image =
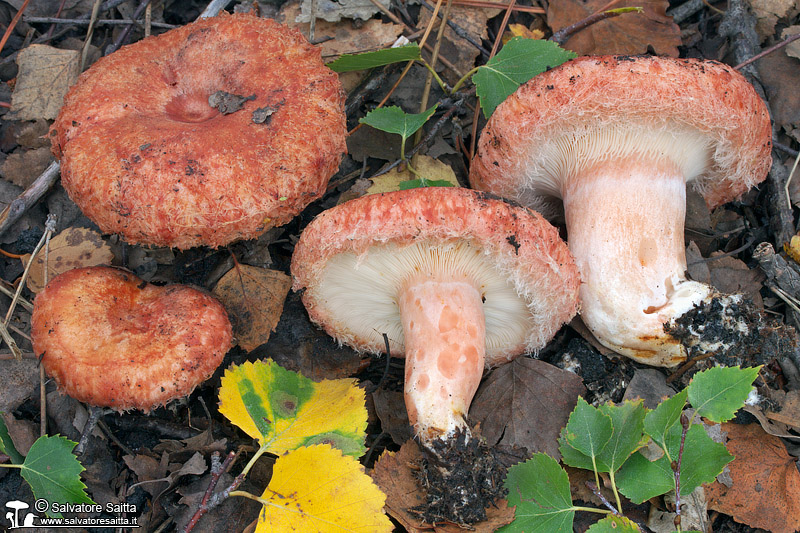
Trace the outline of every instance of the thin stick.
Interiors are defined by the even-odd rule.
[[[800,153],[798,153],[788,177],[784,188],[786,196],[788,208],[790,210],[794,209],[791,202],[791,196],[789,190],[789,186],[793,177],[795,171],[797,167],[800,160]],[[800,36],[800,32],[798,35]]]
[[[101,0],[95,0],[92,10],[85,40],[81,54],[80,70],[83,72],[89,48],[93,34],[96,21],[98,17]]]
[[[63,19],[55,17],[24,17],[23,21],[30,24],[41,23],[50,23],[54,25],[65,24],[80,26],[85,26],[90,24],[90,20],[78,19]],[[130,25],[132,24],[145,27],[145,32],[147,33],[146,28],[148,24],[146,15],[144,19],[135,20],[131,19],[99,19],[93,22],[95,26],[104,25]],[[149,25],[154,28],[171,29],[178,27],[177,25],[159,22],[150,21]]]
[[[0,51],[2,51],[10,36],[22,16],[23,13],[28,5],[30,0],[25,0],[13,18],[11,22],[7,28],[3,36],[0,40]]]
[[[790,43],[800,38],[800,33],[797,33],[788,37],[779,43],[769,47],[761,52],[752,57],[745,61],[735,66],[734,69],[739,70],[759,59],[777,50],[786,46]]]
[[[452,0],[448,0],[439,25],[436,41],[432,54],[430,64],[431,70],[429,70],[424,86],[420,104],[420,114],[426,111],[431,88],[433,80],[433,69],[435,69],[442,40],[444,39],[444,32],[446,28],[446,22],[449,18],[450,11],[452,6]],[[415,144],[418,144],[422,137],[423,129],[421,128],[415,133]],[[431,25],[439,19],[432,17],[430,23]]]
[[[231,3],[232,0],[212,0],[208,5],[204,11],[199,15],[198,19],[207,18],[216,16]]]
[[[509,4],[505,3],[476,0],[453,0],[453,4],[469,7],[496,9],[504,10],[509,9]],[[512,5],[510,9],[516,11],[537,14],[542,14],[546,13],[546,10],[542,8],[528,6]]]
[[[6,231],[32,206],[46,193],[59,177],[60,166],[58,162],[53,162],[47,168],[27,189],[9,204],[5,208],[0,214],[0,236]]]

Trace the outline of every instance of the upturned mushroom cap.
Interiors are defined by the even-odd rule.
[[[148,411],[173,399],[190,394],[194,388],[212,375],[233,343],[231,326],[222,304],[206,292],[182,285],[160,287],[148,284],[130,273],[112,267],[87,267],[70,270],[52,279],[35,300],[32,318],[31,335],[35,354],[41,357],[45,370],[56,382],[61,390],[76,399],[95,406],[110,407],[119,411],[134,409]]]
[[[765,178],[771,163],[771,125],[767,107],[744,77],[731,67],[714,61],[643,56],[588,56],[575,59],[535,77],[522,86],[496,109],[479,139],[477,154],[470,169],[470,181],[473,186],[536,207],[547,196],[562,197],[562,190],[567,180],[598,160],[640,155],[673,160],[712,208],[734,199]]]
[[[392,356],[400,357],[405,353],[404,336],[397,300],[402,287],[412,277],[443,278],[448,271],[468,278],[480,287],[486,326],[486,365],[496,366],[527,350],[539,350],[576,311],[579,277],[571,255],[555,229],[538,214],[522,207],[511,205],[488,195],[461,188],[422,188],[361,197],[323,212],[305,228],[292,257],[293,289],[304,291],[302,297],[311,318],[336,339],[362,351],[377,353],[386,350],[382,333],[388,336]]]
[[[225,15],[204,19],[124,47],[98,61],[82,75],[66,96],[63,107],[51,129],[53,153],[61,160],[62,181],[72,200],[106,233],[120,233],[127,242],[184,248],[202,245],[218,247],[236,240],[254,238],[272,227],[282,225],[323,193],[330,177],[336,172],[345,146],[344,92],[336,74],[323,65],[319,49],[308,43],[299,31],[249,14]]]

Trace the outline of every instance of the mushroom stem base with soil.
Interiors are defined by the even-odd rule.
[[[407,282],[400,291],[398,302],[405,339],[405,399],[410,421],[425,459],[423,473],[428,502],[418,512],[425,521],[431,523],[446,521],[469,524],[485,519],[485,508],[504,493],[502,486],[505,471],[483,441],[473,437],[466,420],[468,408],[480,382],[485,364],[485,322],[482,297],[475,284],[467,279],[447,281],[420,276]]]
[[[583,278],[580,294],[583,305],[582,319],[602,344],[633,359],[653,365],[673,366],[686,359],[686,350],[677,339],[664,331],[664,326],[711,297],[711,287],[685,279],[686,262],[684,249],[685,181],[682,171],[668,159],[650,160],[642,156],[631,156],[624,158],[601,161],[585,169],[580,175],[569,180],[563,191],[570,247]]]

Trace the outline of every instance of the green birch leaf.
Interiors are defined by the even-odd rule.
[[[620,405],[606,404],[600,406],[598,411],[610,417],[613,429],[612,436],[598,457],[598,472],[616,472],[632,454],[647,443],[647,437],[643,435],[644,421],[646,411],[641,400],[636,402],[627,401]]]
[[[687,433],[681,465],[681,495],[686,496],[701,484],[713,482],[722,471],[726,465],[734,459],[723,444],[715,442],[710,438],[701,424],[695,424],[690,427]]]
[[[508,488],[508,506],[516,506],[515,518],[513,522],[499,529],[498,532],[506,533],[523,531],[527,533],[571,533],[575,513],[571,498],[568,476],[559,463],[544,453],[535,453],[530,459],[509,468],[504,487]]]
[[[323,380],[317,383],[298,373],[284,369],[272,361],[265,362],[257,361],[232,366],[225,371],[219,393],[220,403],[220,412],[249,435],[260,442],[261,447],[276,455],[305,446],[327,443],[339,449],[345,454],[357,457],[363,455],[367,416],[364,391],[351,379]]]
[[[663,456],[656,460],[651,462],[642,453],[636,452],[627,460],[616,474],[616,484],[620,492],[634,503],[640,504],[651,498],[662,495],[675,489],[674,475],[667,457]]]
[[[345,54],[327,65],[333,72],[346,72],[351,71],[364,70],[386,65],[397,62],[403,62],[417,60],[421,60],[421,55],[419,46],[416,43],[405,46],[386,49],[358,54]]]
[[[12,464],[23,464],[24,458],[17,450],[14,445],[4,421],[0,417],[0,453],[8,455]]]
[[[562,460],[567,465],[579,468],[593,469],[592,458],[597,458],[612,437],[613,429],[611,418],[586,402],[583,398],[579,397],[576,407],[570,415],[567,425],[562,429],[561,436],[559,440]]]
[[[84,468],[71,452],[77,443],[60,436],[49,436],[45,435],[36,440],[30,449],[22,465],[20,474],[29,484],[36,499],[44,499],[48,501],[51,507],[56,503],[61,504],[95,504],[85,492],[86,486],[82,481],[80,475]],[[53,517],[62,517],[61,513],[52,512],[48,510],[47,515]]]
[[[698,415],[718,423],[730,420],[743,405],[752,389],[752,384],[755,380],[761,367],[742,369],[738,367],[714,367],[698,373],[693,377],[688,387],[688,399],[691,405],[695,408]]]
[[[417,114],[413,114],[405,113],[401,108],[394,106],[374,109],[359,121],[380,130],[401,135],[403,142],[421,128],[424,124],[434,113],[438,105],[438,103],[425,112]]]
[[[507,42],[497,55],[490,59],[485,65],[478,68],[472,79],[474,83],[486,118],[490,117],[497,106],[501,103],[521,85],[536,75],[576,57],[576,53],[560,48],[556,43],[549,41],[516,37]]]
[[[681,414],[685,406],[689,390],[685,389],[671,398],[661,402],[655,409],[647,413],[644,420],[644,430],[646,434],[650,436],[657,445],[666,450],[666,436],[668,431],[679,422]]]
[[[424,186],[421,179],[414,179],[400,182],[398,186],[399,190],[406,190],[423,187],[454,187],[454,184],[446,180],[426,180],[425,184]]]
[[[600,520],[587,529],[585,533],[639,533],[641,530],[636,524],[626,517],[622,516],[607,515],[606,517]]]

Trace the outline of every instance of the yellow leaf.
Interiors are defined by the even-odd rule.
[[[796,235],[791,238],[789,243],[784,243],[784,250],[796,263],[800,263],[800,236]]]
[[[521,24],[509,24],[508,29],[503,36],[503,42],[504,44],[514,37],[522,37],[524,38],[540,40],[544,38],[544,34],[540,29],[532,30]]]
[[[221,278],[213,292],[223,304],[231,320],[235,337],[239,346],[245,350],[250,351],[267,342],[271,333],[277,325],[281,315],[285,299],[291,284],[291,278],[282,272],[240,264],[232,269]]]
[[[451,167],[429,156],[422,155],[415,158],[413,164],[416,171],[426,179],[432,181],[436,181],[443,180],[451,183],[456,187],[460,186],[454,173]],[[366,190],[366,194],[370,194],[397,191],[401,182],[413,180],[418,178],[406,168],[399,173],[396,168],[371,180],[374,184]]]
[[[324,380],[315,382],[298,373],[284,369],[272,361],[263,362],[257,361],[228,368],[223,376],[220,392],[220,412],[249,435],[259,441],[262,448],[277,455],[299,447],[328,442],[348,455],[359,456],[365,452],[364,444],[367,416],[364,390],[358,387],[353,379]]]
[[[306,533],[349,532],[380,533],[393,531],[393,525],[383,511],[385,496],[365,473],[363,467],[354,459],[327,445],[316,445],[308,447],[301,447],[278,458],[275,463],[270,484],[261,497],[270,503],[262,508],[255,533],[302,532]]]
[[[47,257],[48,263],[48,281],[59,274],[75,268],[111,264],[114,257],[110,247],[102,238],[100,234],[90,229],[73,227],[66,229],[49,240]],[[44,269],[45,251],[43,247],[37,255],[31,267],[27,281],[28,288],[35,293],[41,292],[45,285]],[[27,253],[21,257],[22,265],[27,265],[31,255]]]

